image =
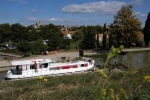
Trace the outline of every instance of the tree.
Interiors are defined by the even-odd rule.
[[[95,26],[96,29],[95,30],[97,31],[96,38],[96,47],[99,48],[100,48],[100,47],[99,34],[101,34],[103,31],[103,27],[98,25],[99,26]]]
[[[61,46],[62,41],[63,37],[62,37],[58,34],[54,34],[48,38],[48,42],[49,50],[52,51],[59,49]]]
[[[75,45],[76,45],[76,49],[78,49],[80,44],[81,44],[81,42],[83,39],[83,34],[82,30],[80,30],[76,31],[72,36],[72,39]]]
[[[57,34],[60,34],[63,38],[63,35],[59,28],[56,26],[52,24],[48,24],[50,25],[41,26],[40,28],[41,32],[39,33],[42,35],[40,35],[42,39],[46,40],[47,39],[55,34],[59,35]]]
[[[39,39],[43,39],[42,36],[42,34],[40,30],[38,30],[32,29],[34,30],[31,30],[27,33],[28,37],[27,35],[28,39],[27,40],[31,42],[34,41],[38,40]]]
[[[0,27],[0,42],[2,43],[9,42],[11,35],[10,37],[11,33],[11,28],[9,24],[7,23],[5,24],[1,24]]]
[[[112,44],[113,45],[115,46],[124,45],[125,47],[136,46],[138,42],[139,44],[139,38],[140,38],[142,34],[141,29],[141,23],[137,17],[136,19],[136,15],[135,12],[132,11],[133,6],[131,5],[127,6],[122,6],[121,10],[118,11],[116,15],[114,15],[114,20],[111,31],[111,37],[110,35]]]
[[[84,28],[83,27],[82,31],[84,35],[84,37],[82,41],[80,46],[82,50],[83,49],[94,49],[95,48],[95,44],[96,40],[95,38],[97,31],[96,32],[95,27],[91,26],[88,26]]]
[[[106,34],[106,24],[105,22],[103,29],[103,37],[102,41],[103,45],[103,49],[106,49],[107,35]]]
[[[61,47],[62,40],[64,37],[63,33],[62,33],[58,27],[52,24],[48,24],[50,25],[47,25],[40,27],[41,33],[40,31],[41,37],[43,40],[47,40],[48,38],[48,42],[49,50],[51,50],[52,51],[57,49]]]
[[[25,56],[27,52],[29,52],[32,48],[31,43],[27,42],[29,41],[24,40],[20,42],[19,42],[17,46],[17,49],[22,52],[24,53]]]
[[[27,36],[28,30],[27,28],[18,23],[14,24],[12,24],[11,27],[12,32],[11,36],[11,40],[14,42],[17,42],[18,44],[18,42],[23,40],[27,40]]]
[[[35,41],[32,43],[32,49],[31,47],[32,53],[37,54],[47,50],[48,49],[48,45],[44,44],[42,39],[39,39]]]
[[[150,11],[147,17],[147,21],[146,19],[144,30],[143,28],[144,39],[145,45],[148,46],[150,41]]]
[[[61,48],[64,49],[70,49],[70,44],[72,43],[72,39],[71,39],[67,37],[66,36],[63,40],[62,38],[62,44]]]
[[[30,41],[31,42],[37,40],[35,39],[36,35],[36,30],[34,28],[32,31],[31,29],[28,33],[28,41]]]

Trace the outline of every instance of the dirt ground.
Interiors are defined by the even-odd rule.
[[[29,60],[34,59],[32,60],[37,59],[43,59],[50,58],[52,60],[57,60],[59,56],[60,57],[70,57],[70,60],[74,59],[75,57],[79,57],[79,51],[73,51],[69,52],[56,52],[50,53],[47,55],[35,55],[28,57],[21,58],[17,58],[12,60],[1,60],[0,63],[0,67],[9,66],[11,66],[11,62],[17,60]],[[84,55],[87,55],[94,54],[92,51],[84,51]]]

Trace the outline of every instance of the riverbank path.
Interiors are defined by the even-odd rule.
[[[127,52],[125,53],[129,52],[140,51],[146,51],[150,50],[150,48],[146,47],[148,48],[144,47],[145,48],[140,47],[138,48],[127,48],[120,50],[123,52]]]

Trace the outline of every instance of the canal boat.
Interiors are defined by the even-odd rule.
[[[13,67],[10,68],[7,72],[5,76],[5,79],[16,79],[31,78],[41,76],[49,76],[62,74],[73,73],[79,72],[90,71],[90,70],[93,71],[94,69],[94,60],[90,59],[86,60],[72,61],[53,61],[50,59],[34,59],[32,60],[28,60],[16,61],[12,61],[11,64]]]

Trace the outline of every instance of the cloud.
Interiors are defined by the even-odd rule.
[[[142,17],[147,17],[147,14],[141,14]]]
[[[87,22],[87,20],[83,20],[71,19],[65,19],[51,18],[46,18],[48,19],[44,18],[37,18],[33,17],[29,17],[25,20],[28,21],[32,22],[30,21],[37,22],[35,21],[47,22],[51,22],[56,23],[54,22],[59,22],[62,23],[60,22],[70,23],[74,23]]]
[[[146,17],[147,15],[148,14],[143,14],[140,12],[135,12],[135,13],[137,16]]]
[[[121,6],[127,4],[124,2],[114,1],[110,1],[104,2],[106,1],[99,1],[101,2],[96,2],[86,3],[81,5],[77,4],[74,4],[68,5],[62,8],[63,13],[64,12],[73,13],[86,13],[88,14],[93,13],[108,14],[115,14],[116,12],[116,11],[120,10]]]
[[[53,18],[49,18],[48,21],[51,22],[86,22],[88,20],[83,20],[71,19],[61,19]]]
[[[23,0],[7,0],[9,1],[14,2],[25,3],[29,3],[27,1]]]
[[[39,11],[37,9],[33,9],[31,10],[30,11],[30,12],[34,12],[35,13]]]

